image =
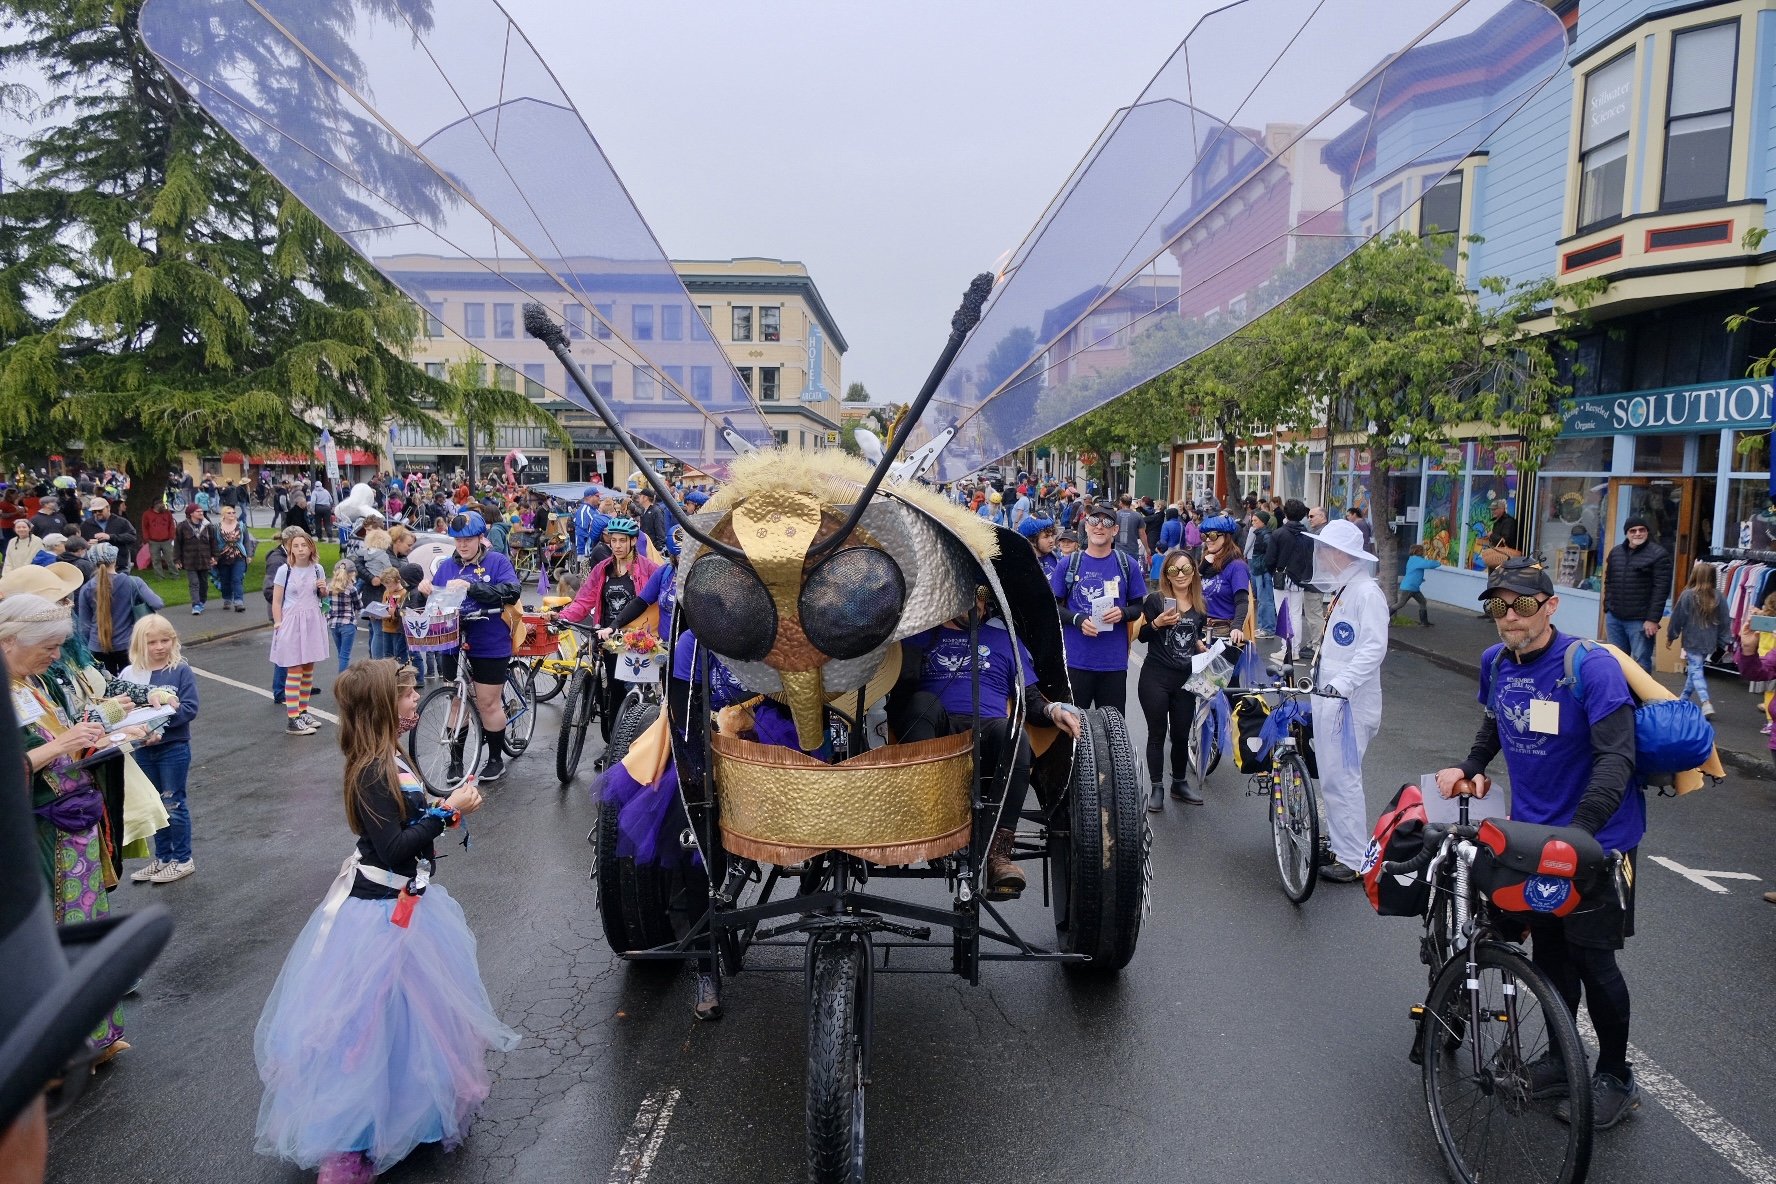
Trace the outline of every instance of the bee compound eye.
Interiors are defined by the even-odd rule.
[[[717,553],[701,555],[688,572],[678,606],[700,642],[720,656],[741,661],[760,661],[771,651],[777,636],[777,613],[768,590],[755,572]]]
[[[886,552],[870,547],[851,547],[834,552],[805,577],[798,604],[801,625],[810,642],[823,653],[835,659],[861,658],[889,639],[900,619],[906,600],[906,581],[898,564]]]

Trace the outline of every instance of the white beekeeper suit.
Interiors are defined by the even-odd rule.
[[[1387,600],[1374,575],[1375,556],[1364,550],[1361,530],[1347,519],[1330,522],[1314,536],[1314,582],[1329,599],[1329,614],[1316,659],[1314,686],[1334,690],[1348,701],[1316,696],[1313,701],[1314,748],[1326,810],[1326,828],[1335,858],[1352,872],[1361,867],[1369,842],[1368,814],[1362,781],[1362,756],[1380,726],[1382,707],[1381,666],[1386,653],[1390,615]],[[1354,737],[1354,762],[1347,750],[1345,712],[1350,714],[1349,728]]]

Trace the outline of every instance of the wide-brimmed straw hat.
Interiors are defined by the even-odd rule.
[[[72,595],[85,583],[85,578],[78,567],[64,561],[45,565],[34,565],[21,568],[0,579],[0,598],[17,594],[32,594],[53,601],[59,601]]]

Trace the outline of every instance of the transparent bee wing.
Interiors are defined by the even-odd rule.
[[[915,444],[953,425],[958,431],[931,475],[940,482],[966,476],[1191,358],[1297,292],[1373,236],[1399,226],[1401,214],[1473,152],[1560,69],[1567,43],[1560,20],[1533,0],[1246,0],[1204,17],[1131,107],[1118,111],[1009,261],[980,323],[949,368],[913,439]]]
[[[401,289],[436,316],[430,332],[462,335],[487,356],[517,372],[540,365],[544,389],[592,411],[544,345],[523,333],[521,305],[538,301],[565,330],[578,360],[633,436],[697,469],[719,473],[733,454],[724,425],[755,446],[769,445],[772,433],[587,126],[528,40],[495,0],[150,0],[140,18],[146,45],[207,111],[297,197]]]

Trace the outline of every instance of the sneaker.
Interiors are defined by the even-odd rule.
[[[312,731],[318,730],[318,720],[306,710],[301,712],[298,718],[301,723]]]
[[[1768,903],[1776,905],[1776,891],[1769,891],[1763,894],[1763,899]]]
[[[201,603],[196,603],[192,605],[191,611],[192,615],[201,615],[204,609],[204,605]]]
[[[234,607],[236,612],[242,613],[246,612],[246,606],[244,601],[237,601]]]
[[[1525,1068],[1532,1099],[1564,1098],[1568,1095],[1569,1087],[1565,1063],[1550,1050],[1530,1062]]]
[[[193,874],[195,870],[194,861],[190,860],[165,863],[160,870],[153,876],[151,882],[158,884],[165,884],[173,882]]]
[[[478,776],[478,782],[484,784],[499,780],[505,775],[506,769],[502,756],[496,753],[490,756],[483,765]]]
[[[143,883],[151,881],[158,872],[169,864],[156,858],[152,860],[149,864],[132,874],[130,878],[132,882]]]
[[[1600,1071],[1593,1074],[1591,1084],[1594,1130],[1608,1130],[1618,1125],[1641,1107],[1642,1097],[1641,1092],[1630,1067],[1628,1080],[1624,1082],[1611,1075]],[[1566,1102],[1562,1101],[1556,1105],[1554,1112],[1556,1118],[1563,1122],[1570,1122],[1570,1110]]]
[[[459,757],[452,757],[447,766],[446,779],[449,784],[458,784],[463,780],[464,772],[463,760]]]
[[[1715,709],[1711,701],[1704,700],[1701,704],[1701,712],[1705,718],[1712,718],[1715,714]]]
[[[1350,883],[1358,881],[1359,876],[1356,871],[1335,858],[1331,862],[1323,865],[1319,869],[1319,875],[1322,879],[1335,883]]]
[[[1772,733],[1773,728],[1776,728],[1776,723],[1766,722],[1759,730],[1761,734],[1768,736]]]
[[[286,730],[286,735],[314,735],[318,729],[312,726],[304,724],[300,717],[294,717],[289,719]]]

